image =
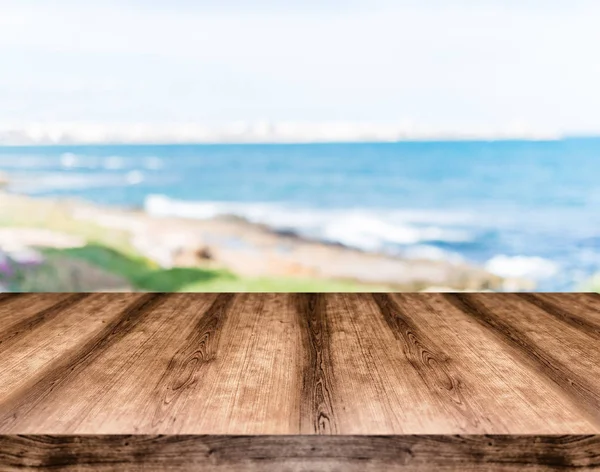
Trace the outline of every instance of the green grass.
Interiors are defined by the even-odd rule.
[[[128,280],[134,289],[145,291],[163,292],[317,292],[354,291],[377,290],[377,288],[352,282],[281,277],[260,277],[254,278],[240,277],[225,269],[199,268],[187,268],[179,267],[168,269],[159,268],[152,262],[142,257],[129,255],[109,247],[96,244],[89,244],[81,248],[59,249],[50,249],[43,251],[50,259],[54,258],[58,260],[65,258],[83,260],[110,273],[121,276]]]
[[[4,206],[0,211],[0,226],[42,228],[82,237],[89,243],[85,247],[65,249],[47,249],[43,251],[48,258],[48,264],[23,288],[38,291],[52,290],[53,285],[60,291],[66,286],[78,285],[72,281],[73,273],[84,269],[67,268],[66,260],[83,261],[108,273],[124,278],[135,290],[165,292],[228,292],[252,292],[269,291],[302,292],[369,291],[386,290],[386,287],[368,285],[350,281],[285,277],[241,277],[225,269],[201,267],[194,268],[178,267],[164,270],[155,263],[141,256],[131,245],[126,231],[105,228],[92,222],[75,219],[63,206],[53,204],[51,200],[37,200],[23,199]]]

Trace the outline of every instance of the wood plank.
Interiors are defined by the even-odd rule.
[[[301,411],[300,416],[300,434],[338,434],[338,428],[333,406],[333,371],[329,324],[326,315],[326,300],[324,294],[308,294],[294,296],[297,309],[298,323],[302,332],[302,343],[304,355],[304,361],[302,369]]]
[[[415,472],[461,471],[474,472],[600,470],[600,436],[379,436],[200,436],[0,436],[0,468],[4,471],[36,471],[41,470],[122,472],[133,471],[187,471],[206,470],[224,472],[236,471],[247,472],[280,471]]]
[[[20,336],[26,335],[37,326],[51,320],[55,317],[62,314],[63,310],[87,298],[87,294],[37,294],[25,296],[20,295],[0,294],[0,354],[8,350],[14,343],[18,342]]]
[[[582,293],[571,293],[567,294],[547,293],[542,294],[530,293],[525,294],[519,294],[519,297],[539,307],[543,310],[576,328],[581,329],[585,331],[596,339],[600,341],[600,295],[596,294]]]
[[[399,434],[422,433],[433,430],[443,434],[454,431],[463,431],[464,415],[446,407],[439,399],[437,389],[430,390],[427,383],[430,377],[415,367],[414,353],[404,341],[396,326],[389,327],[375,297],[359,295],[334,295],[327,295],[327,312],[331,327],[333,362],[335,377],[335,404],[342,432],[350,434],[357,434],[367,430],[374,434]],[[475,429],[470,432],[480,432]]]
[[[218,360],[214,380],[217,395],[206,397],[211,399],[197,421],[192,415],[186,426],[186,432],[193,433],[199,423],[206,431],[215,431],[220,434],[298,434],[300,410],[300,365],[305,354],[302,349],[298,324],[290,297],[286,295],[270,294],[249,294],[244,296],[247,302],[239,304],[232,312],[226,327],[227,338],[231,341],[224,345],[224,356]],[[222,403],[230,404],[225,422],[209,412],[216,410]],[[247,310],[248,305],[255,307],[255,317],[248,317]],[[251,336],[238,335],[234,336],[228,333],[242,333],[247,329],[253,331]],[[219,402],[213,402],[217,397]]]
[[[2,416],[4,402],[9,401],[11,397],[18,397],[22,391],[29,389],[47,372],[59,367],[61,362],[90,337],[106,329],[106,323],[119,314],[119,307],[136,300],[139,296],[98,294],[89,295],[78,294],[66,298],[53,295],[47,298],[52,303],[38,304],[39,297],[29,297],[19,298],[19,302],[25,302],[31,298],[32,303],[28,309],[23,306],[22,321],[10,323],[2,330],[3,343],[0,347],[0,425]],[[11,414],[17,413],[11,410]]]
[[[570,404],[577,405],[586,412],[589,419],[596,427],[600,427],[600,392],[598,386],[600,375],[600,353],[599,344],[586,328],[575,327],[516,294],[488,294],[484,297],[479,294],[449,294],[445,297],[454,305],[489,330],[510,349],[516,359],[528,365],[532,373],[539,372],[559,391]]]
[[[404,323],[405,335],[412,351],[413,362],[423,371],[423,377],[429,380],[428,391],[438,392],[438,400],[457,413],[465,416],[462,431],[454,429],[451,433],[520,434],[584,434],[598,431],[597,426],[577,404],[572,402],[537,370],[530,369],[514,356],[511,350],[488,329],[473,321],[470,316],[452,305],[444,294],[427,293],[423,294],[393,294],[388,297],[395,301],[394,312]],[[377,297],[384,299],[388,296],[378,294]],[[466,423],[469,418],[473,424]]]
[[[297,382],[297,335],[293,315],[289,308],[286,295],[262,294],[239,294],[232,297],[222,324],[219,342],[213,345],[199,382],[187,391],[187,407],[174,425],[176,431],[183,433],[205,432],[209,434],[242,434],[297,433],[298,415]]]
[[[152,383],[157,382],[183,340],[182,334],[192,329],[193,315],[196,311],[208,307],[216,296],[168,294],[156,299],[153,309],[134,313],[134,322],[120,328],[120,340],[112,339],[110,346],[104,346],[104,350],[92,352],[95,358],[84,368],[69,372],[62,380],[61,388],[39,399],[35,412],[44,412],[44,416],[21,414],[18,421],[14,423],[10,431],[23,434],[43,430],[52,433],[62,433],[69,431],[79,434],[94,432],[99,433],[118,433],[123,426],[128,432],[135,432],[148,402],[144,395],[148,395],[152,388]],[[131,308],[120,316],[125,321],[131,313]],[[109,336],[114,330],[106,330],[101,335]],[[89,348],[84,345],[83,352]]]
[[[28,381],[15,389],[7,392],[0,404],[0,430],[10,432],[26,417],[32,418],[31,423],[36,426],[49,409],[43,402],[49,397],[62,395],[60,388],[66,384],[75,376],[90,366],[103,351],[122,338],[137,324],[145,313],[165,298],[161,295],[153,294],[127,296],[115,295],[111,297],[110,303],[106,303],[107,294],[100,294],[95,300],[101,300],[102,304],[90,303],[85,310],[75,311],[76,322],[72,322],[67,315],[71,314],[68,309],[64,318],[58,318],[57,333],[50,332],[53,336],[48,337],[49,331],[41,328],[33,331],[29,337],[24,340],[28,342],[25,355],[21,350],[15,349],[18,360],[18,364],[9,364],[13,359],[6,360],[6,356],[2,357],[3,384],[16,378]],[[29,366],[31,350],[47,345],[49,350],[56,344],[61,345],[68,342],[68,349],[59,353],[53,350],[51,359],[44,357],[45,365],[35,370],[40,374],[27,379],[25,373],[14,374],[16,369],[24,370]],[[79,395],[87,395],[88,392],[80,392]],[[69,401],[75,399],[71,397],[64,400]],[[66,331],[70,336],[63,336]],[[61,337],[55,341],[54,336]]]

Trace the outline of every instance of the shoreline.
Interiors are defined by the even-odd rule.
[[[535,289],[533,281],[497,276],[479,267],[467,263],[445,260],[411,259],[358,249],[339,243],[331,243],[301,236],[295,232],[274,229],[264,224],[254,223],[236,215],[198,219],[152,216],[139,209],[131,209],[101,206],[86,201],[69,198],[37,198],[0,191],[0,197],[4,203],[0,215],[4,227],[33,227],[58,230],[61,225],[53,225],[52,219],[59,219],[65,227],[73,227],[75,233],[95,227],[96,234],[105,233],[111,238],[164,269],[183,268],[203,268],[229,271],[241,277],[259,278],[266,277],[345,282],[353,283],[365,288],[376,287],[401,291],[518,291]],[[95,240],[94,231],[85,237],[87,244]]]

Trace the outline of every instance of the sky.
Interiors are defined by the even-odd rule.
[[[216,123],[269,121],[403,123],[462,130],[474,126],[501,127],[511,123],[526,123],[534,127],[572,133],[600,133],[600,63],[598,59],[600,4],[597,0],[482,0],[476,1],[388,0],[253,0],[118,0],[0,0],[0,123],[62,122],[159,123],[181,122]]]

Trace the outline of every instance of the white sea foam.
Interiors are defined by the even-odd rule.
[[[70,171],[82,169],[92,169],[94,170],[103,168],[107,169],[111,169],[111,156],[107,159],[100,157],[80,154],[76,154],[71,152],[67,152],[60,155],[58,165],[64,169]],[[45,159],[45,163],[47,167],[54,167],[57,161]],[[109,165],[106,165],[108,161]]]
[[[175,200],[163,195],[149,195],[145,201],[145,210],[150,214],[156,216],[173,216],[198,219],[205,219],[221,215],[234,215],[242,217],[252,222],[265,224],[276,229],[292,230],[302,235],[367,250],[380,250],[390,245],[413,245],[430,241],[462,242],[471,240],[474,236],[466,231],[437,225],[429,218],[430,224],[412,224],[411,218],[401,212],[381,212],[362,210],[324,210],[293,208],[282,204],[262,203],[193,202]]]
[[[125,165],[123,158],[122,158],[118,156],[111,156],[107,158],[104,161],[103,167],[108,170],[116,170],[123,169]]]
[[[30,169],[51,168],[55,166],[55,163],[51,162],[48,158],[35,156],[7,155],[5,156],[0,156],[0,168],[17,169]]]
[[[74,171],[68,173],[60,172],[17,174],[11,176],[11,182],[10,186],[11,190],[21,193],[39,194],[57,191],[79,191],[94,188],[111,188],[137,184],[144,180],[144,176],[139,172],[133,171],[127,174],[101,173],[82,173]]]
[[[144,174],[141,172],[137,170],[130,171],[132,172],[127,173],[126,178],[128,184],[132,185],[136,185],[144,181]]]
[[[559,266],[552,261],[539,257],[497,255],[489,260],[484,267],[489,271],[503,277],[517,277],[528,278],[538,280],[549,278],[557,274]]]
[[[63,153],[60,158],[61,165],[65,168],[71,168],[77,165],[78,160],[78,156],[75,154],[71,153],[67,152],[69,153]]]
[[[412,245],[427,241],[438,241],[457,242],[470,239],[469,235],[463,232],[437,226],[416,226],[392,216],[386,217],[382,215],[358,213],[349,213],[341,212],[334,217],[323,227],[323,237],[328,240],[339,242],[350,246],[354,246],[372,250],[376,250],[387,244],[404,245]]]
[[[158,170],[163,168],[164,166],[163,162],[160,158],[156,157],[150,157],[145,159],[145,164],[146,169],[153,170]]]

